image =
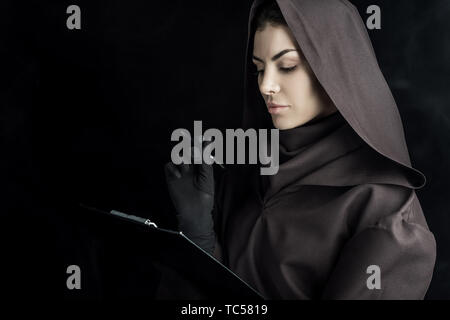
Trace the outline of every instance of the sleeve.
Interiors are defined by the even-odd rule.
[[[363,300],[381,299],[390,300],[410,300],[423,299],[431,282],[436,256],[436,245],[435,238],[426,225],[418,222],[425,220],[409,218],[419,214],[423,216],[416,197],[405,210],[408,212],[397,212],[381,219],[373,225],[363,229],[350,239],[341,252],[324,289],[322,299]]]

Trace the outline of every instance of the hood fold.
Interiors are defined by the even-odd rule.
[[[426,178],[422,173],[412,167],[406,143],[402,121],[395,100],[378,64],[374,50],[365,26],[355,6],[345,0],[277,0],[278,5],[292,33],[317,79],[344,118],[363,141],[378,153],[402,168],[411,184],[411,188],[417,189],[425,186]],[[251,8],[249,19],[246,58],[245,98],[243,120],[243,128],[270,128],[271,120],[265,108],[263,100],[258,90],[256,79],[251,73],[255,15],[259,6],[267,0],[255,0]]]

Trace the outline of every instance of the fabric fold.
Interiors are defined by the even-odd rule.
[[[436,243],[427,223],[415,191],[425,184],[425,176],[411,166],[400,117],[394,99],[380,70],[366,30],[356,9],[347,0],[277,0],[278,4],[287,23],[318,80],[337,108],[337,113],[313,120],[295,128],[280,131],[280,166],[276,175],[261,177],[258,165],[229,165],[220,180],[216,193],[215,228],[221,251],[220,257],[222,262],[268,299],[423,299],[431,280],[436,256]],[[255,0],[250,11],[246,63],[245,102],[242,127],[256,129],[273,127],[254,77],[249,74],[254,31],[254,18],[263,1]],[[381,289],[370,289],[367,285],[368,267],[379,266],[381,274]]]

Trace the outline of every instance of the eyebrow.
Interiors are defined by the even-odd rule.
[[[285,49],[275,55],[271,58],[271,61],[275,61],[281,57],[282,56],[289,52],[296,51],[298,51],[295,49]],[[261,62],[265,62],[262,59],[255,56],[253,56],[253,59]]]

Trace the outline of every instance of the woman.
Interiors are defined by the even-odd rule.
[[[205,165],[199,167],[166,165],[169,190],[177,211],[180,229],[232,270],[267,298],[278,299],[423,299],[432,277],[436,252],[435,240],[427,225],[415,192],[425,184],[425,177],[411,166],[400,117],[395,102],[378,66],[367,32],[355,7],[345,0],[292,0],[264,1],[256,0],[251,8],[247,54],[246,101],[243,128],[280,128],[280,165],[278,173],[272,176],[260,176],[258,168],[250,166],[228,167],[215,193],[216,205],[212,216],[214,189],[212,169]]]

